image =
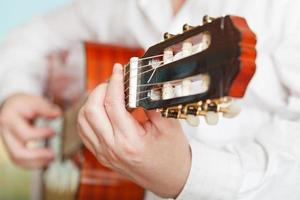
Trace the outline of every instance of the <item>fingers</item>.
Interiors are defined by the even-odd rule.
[[[123,84],[123,74],[121,65],[115,65],[113,74],[110,80],[109,84],[100,84],[90,95],[84,106],[82,108],[78,117],[78,124],[80,131],[80,135],[89,149],[90,149],[103,164],[114,165],[110,160],[118,160],[118,157],[116,151],[120,151],[122,145],[132,149],[133,144],[140,142],[137,138],[136,130],[140,125],[127,111],[125,107]],[[96,140],[99,144],[95,144]],[[115,142],[119,140],[119,143]]]
[[[119,64],[115,64],[112,76],[108,85],[107,90],[105,101],[105,107],[110,120],[114,128],[121,130],[118,132],[128,133],[132,132],[132,128],[133,128],[140,125],[136,122],[136,121],[125,108],[124,92],[123,73],[122,66]]]
[[[109,115],[110,119],[113,124],[116,124],[123,123],[118,119],[123,118],[127,118],[129,115],[125,107],[124,93],[123,78],[123,72],[122,67],[119,63],[114,65],[113,73],[109,82],[107,89],[105,101],[104,103]]]
[[[114,141],[114,137],[113,130],[111,126],[110,120],[109,120],[103,105],[104,99],[106,92],[107,84],[102,84],[97,87],[90,95],[84,107],[80,111],[78,118],[79,133],[84,143],[87,147],[98,159],[102,164],[108,167],[112,165],[107,159],[107,155],[113,155],[110,148],[113,148]]]
[[[35,104],[34,106],[34,110],[32,110],[36,113],[33,113],[37,116],[43,117],[51,119],[51,118],[55,118],[61,115],[61,111],[59,107],[53,104],[45,99],[40,97],[36,97],[35,101],[31,101]]]
[[[35,127],[29,124],[29,123],[19,116],[15,115],[17,116],[11,116],[15,119],[13,120],[9,120],[7,123],[8,126],[12,134],[14,134],[17,138],[23,142],[21,143],[26,143],[31,140],[40,140],[49,138],[53,136],[54,135],[54,131],[52,129],[48,128],[41,128]]]
[[[80,129],[80,135],[85,142],[88,149],[97,157],[100,162],[106,166],[110,166],[110,162],[106,158],[104,155],[112,154],[110,149],[113,148],[114,142],[114,135],[112,126],[110,121],[106,113],[104,106],[104,100],[106,93],[107,84],[101,84],[91,93],[85,105],[81,110],[78,117],[78,125]]]
[[[53,118],[60,115],[60,110],[55,106],[43,98],[42,97],[22,94],[16,94],[6,99],[0,114],[0,120],[3,140],[13,161],[23,167],[28,168],[37,168],[45,166],[54,159],[54,153],[51,149],[39,148],[32,149],[27,146],[28,142],[35,140],[40,140],[48,138],[54,135],[54,132],[49,128],[42,128],[36,127],[31,123],[39,117]]]
[[[88,99],[84,108],[84,117],[86,118],[90,125],[92,129],[98,138],[106,143],[106,145],[111,147],[114,143],[114,139],[113,130],[111,123],[107,115],[106,111],[104,107],[104,101],[106,93],[107,85],[108,84],[101,84],[91,93]]]
[[[99,161],[100,162],[106,166],[109,166],[109,162],[108,161],[103,155],[105,155],[106,151],[106,147],[105,144],[102,139],[98,139],[96,135],[85,119],[81,117],[79,117],[80,123],[78,123],[78,128],[80,137],[81,137],[84,144],[87,148]]]
[[[100,151],[101,146],[99,142],[97,137],[94,132],[91,128],[86,120],[84,115],[83,112],[85,111],[81,110],[78,116],[78,126],[79,134],[87,148],[95,155],[97,154],[97,151]]]
[[[53,151],[50,149],[41,148],[37,149],[30,149],[28,148],[21,142],[9,131],[5,129],[2,130],[2,135],[3,141],[7,148],[8,152],[10,156],[14,162],[22,167],[27,168],[40,168],[45,166],[49,164],[53,160],[55,156]]]

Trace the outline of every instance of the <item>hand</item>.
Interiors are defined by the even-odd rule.
[[[59,108],[53,105],[45,99],[41,97],[22,94],[17,94],[8,98],[3,104],[0,113],[0,118],[1,136],[11,158],[16,164],[24,168],[30,169],[43,167],[49,164],[54,158],[54,153],[51,149],[41,148],[28,148],[27,145],[29,141],[42,140],[51,137],[55,133],[49,128],[38,128],[33,125],[34,120],[40,117],[52,119],[60,115],[60,111]]]
[[[109,84],[103,84],[99,86],[91,93],[89,98],[81,110],[78,117],[78,125],[79,133],[84,143],[87,147],[97,158],[104,165],[128,177],[143,187],[165,198],[174,198],[180,193],[187,179],[189,173],[191,162],[191,156],[189,144],[178,121],[173,119],[166,119],[161,117],[160,114],[153,111],[146,112],[149,119],[146,123],[140,125],[137,121],[125,108],[122,66],[116,64]]]

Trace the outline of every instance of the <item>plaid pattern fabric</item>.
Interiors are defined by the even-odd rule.
[[[126,178],[100,164],[94,156],[86,149],[83,152],[83,154],[85,159],[82,168],[81,172],[80,185],[78,193],[78,200],[91,200],[95,199],[100,200],[142,200],[144,196],[144,189],[126,179]]]

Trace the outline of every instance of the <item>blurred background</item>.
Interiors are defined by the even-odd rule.
[[[0,0],[0,41],[3,41],[4,38],[7,33],[10,29],[15,27],[21,25],[31,19],[32,17],[40,15],[46,12],[48,12],[60,6],[67,4],[71,2],[71,0],[28,0],[24,1],[20,0]]]
[[[48,12],[60,6],[65,5],[71,2],[71,0],[8,0],[0,0],[0,43],[4,40],[10,29],[19,26],[28,21],[32,18],[36,16],[42,15],[43,13]],[[30,174],[24,170],[16,167],[10,162],[3,147],[2,141],[0,141],[0,200],[23,200],[30,199]]]

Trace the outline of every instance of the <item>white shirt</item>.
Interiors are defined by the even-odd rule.
[[[218,16],[229,14],[239,15],[245,17],[256,34],[258,39],[258,46],[257,71],[244,99],[239,102],[243,109],[242,113],[236,118],[231,120],[221,119],[217,126],[209,126],[203,123],[197,128],[192,128],[183,123],[185,132],[189,138],[192,150],[192,167],[186,184],[178,199],[193,200],[229,200],[233,199],[246,200],[265,200],[300,199],[300,132],[300,61],[299,57],[300,41],[299,33],[300,29],[299,1],[285,0],[278,1],[268,0],[188,0],[178,14],[173,19],[170,2],[166,0],[79,0],[72,5],[42,18],[37,19],[24,27],[12,32],[0,49],[0,95],[2,99],[15,92],[25,92],[33,94],[42,94],[47,76],[46,55],[57,49],[71,47],[73,43],[88,40],[146,48],[160,41],[164,32],[179,33],[184,22],[194,25],[200,24],[203,15]],[[148,192],[147,199],[160,199],[154,195]]]

